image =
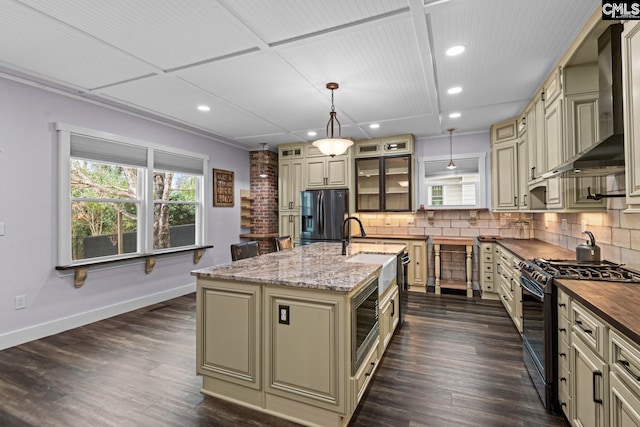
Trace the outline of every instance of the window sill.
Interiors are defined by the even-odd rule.
[[[120,258],[114,259],[91,261],[83,261],[63,266],[56,266],[55,269],[61,271],[74,270],[74,285],[79,288],[83,286],[84,284],[90,267],[127,262],[129,261],[145,259],[145,271],[147,274],[151,273],[155,265],[156,259],[159,256],[169,255],[187,252],[193,252],[193,260],[194,264],[198,263],[203,254],[205,249],[213,248],[213,245],[205,245],[203,246],[194,246],[190,247],[164,251],[150,254],[137,254]]]

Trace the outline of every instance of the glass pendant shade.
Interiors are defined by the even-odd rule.
[[[331,156],[331,157],[342,154],[353,144],[353,141],[341,137],[341,126],[335,111],[333,91],[339,88],[338,83],[331,82],[326,85],[327,89],[331,89],[331,108],[330,117],[326,127],[326,134],[325,138],[314,141],[312,145],[318,148],[323,154]],[[338,127],[338,136],[334,138],[334,133],[335,123]]]

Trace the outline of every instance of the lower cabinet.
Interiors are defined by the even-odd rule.
[[[572,339],[571,364],[573,368],[573,382],[572,387],[574,391],[573,402],[573,417],[571,421],[573,426],[600,427],[608,425],[607,409],[608,401],[608,364],[573,332]]]
[[[640,346],[630,341],[622,334],[612,328],[609,335],[610,339],[609,353],[610,375],[610,426],[615,427],[640,427]]]
[[[347,425],[379,364],[379,360],[399,323],[399,294],[397,286],[391,285],[379,299],[379,325],[381,335],[377,336],[356,371],[352,373],[352,299],[358,292],[346,293],[213,279],[199,277],[197,281],[196,312],[197,321],[196,370],[203,379],[202,392],[297,421],[303,424],[342,427]]]
[[[381,355],[388,345],[399,322],[399,291],[397,285],[391,284],[380,298],[379,309],[380,314],[379,318],[380,336],[380,341],[379,346]]]
[[[324,294],[320,295],[294,289],[266,287],[264,300],[265,318],[265,389],[267,393],[306,403],[344,413],[346,401],[339,398],[345,395],[346,383],[342,380],[350,374],[346,369],[344,362],[346,358],[346,328],[339,326],[347,324],[345,302],[341,295]]]
[[[495,282],[495,262],[494,258],[495,248],[495,243],[484,242],[480,244],[479,252],[480,262],[480,270],[479,274],[480,282],[481,295],[483,299],[499,299],[498,286]]]
[[[522,291],[520,285],[520,273],[518,265],[521,259],[516,256],[502,246],[496,245],[496,258],[495,262],[496,268],[496,273],[494,277],[498,282],[497,284],[499,297],[510,316],[519,333],[522,334]]]

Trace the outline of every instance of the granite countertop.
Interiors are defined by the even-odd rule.
[[[403,252],[407,247],[403,244],[385,244],[351,243],[348,247],[347,257],[341,254],[342,243],[325,242],[302,246],[289,250],[271,253],[218,266],[194,270],[190,273],[200,278],[220,279],[312,289],[349,293],[372,278],[380,274],[381,265],[350,262],[345,262],[348,258],[359,253],[385,254],[396,255]]]

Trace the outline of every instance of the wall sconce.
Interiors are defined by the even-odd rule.
[[[429,224],[433,225],[434,221],[435,211],[427,211],[427,219],[429,223]]]
[[[469,213],[469,217],[470,225],[472,225],[472,226],[477,224],[477,211],[470,211]]]

